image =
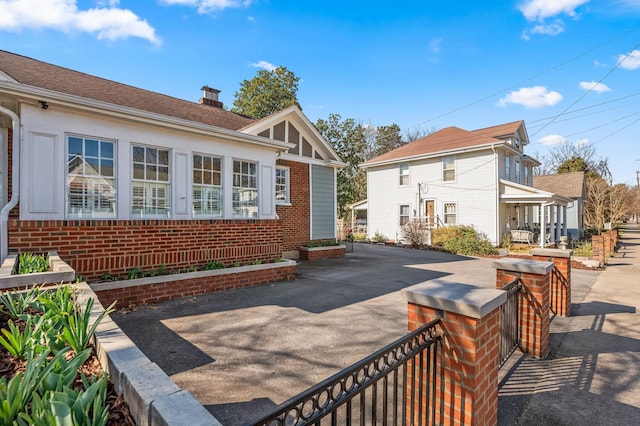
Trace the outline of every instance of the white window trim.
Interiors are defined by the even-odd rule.
[[[164,219],[171,218],[173,209],[172,202],[173,175],[172,149],[168,147],[135,142],[130,144],[130,156],[129,160],[130,174],[129,203],[128,207],[130,219]],[[133,153],[134,147],[157,149],[157,150],[168,151],[168,178],[167,182],[142,180],[134,178],[134,157]],[[167,185],[167,198],[168,204],[166,214],[157,214],[133,213],[133,194],[134,182]]]
[[[406,162],[404,163],[400,163],[398,166],[398,186],[401,187],[409,187],[410,185],[411,178],[410,177],[410,163]],[[407,176],[407,181],[409,181],[405,184],[402,184],[401,181],[403,176]],[[406,171],[407,171],[406,175],[402,173],[402,167],[405,166],[406,164]]]
[[[459,223],[459,202],[453,201],[444,201],[442,204],[442,219],[445,226],[457,226]],[[447,215],[445,206],[449,204],[451,204],[455,205],[455,223],[451,224],[446,223],[446,217]]]
[[[118,180],[118,170],[117,165],[118,161],[117,140],[87,135],[72,133],[65,133],[64,146],[65,166],[64,177],[65,175],[64,202],[64,212],[65,218],[70,219],[104,220],[109,219],[117,219],[118,215],[119,201]],[[81,214],[70,214],[68,202],[69,194],[69,187],[66,181],[69,176],[68,164],[69,144],[69,137],[76,137],[76,138],[97,140],[99,142],[107,142],[113,144],[113,176],[115,196],[114,205],[114,209],[112,213],[107,215],[94,215],[84,216]]]
[[[456,183],[457,179],[457,160],[455,156],[447,156],[442,159],[441,164],[441,174],[442,182],[448,184],[452,183]],[[449,169],[445,169],[445,160],[446,160],[449,159],[453,160],[453,170],[454,178],[451,180],[445,180],[444,177],[445,170],[451,170]]]
[[[405,217],[406,216],[408,218],[407,222],[408,224],[411,220],[411,204],[405,203],[403,203],[398,205],[398,225],[401,229],[404,225],[401,222],[401,217]],[[407,215],[402,215],[402,207],[404,207],[404,206],[408,207],[408,213]]]
[[[231,196],[231,203],[230,207],[231,217],[234,219],[251,219],[253,220],[261,218],[260,199],[261,195],[260,186],[259,170],[261,165],[259,161],[240,158],[232,158],[231,165],[232,165],[231,174],[230,190]],[[235,187],[233,180],[234,172],[233,164],[237,161],[246,163],[255,164],[256,168],[256,176],[255,174],[256,184],[255,188],[256,194],[255,206],[256,210],[256,216],[246,216],[234,214],[233,209],[233,195]]]
[[[286,166],[280,166],[278,165],[275,167],[276,171],[275,182],[276,186],[275,190],[276,200],[276,205],[291,206],[291,192],[290,194],[291,187],[290,182],[291,184],[291,178],[290,167]],[[286,171],[286,200],[277,200],[277,171]]]
[[[220,160],[220,212],[218,215],[212,214],[196,214],[192,206],[192,219],[220,219],[224,218],[225,205],[224,200],[225,189],[224,168],[224,157],[222,156],[209,153],[199,152],[192,151],[191,154],[191,164],[189,168],[190,174],[190,181],[192,204],[196,201],[193,197],[194,187],[200,185],[204,187],[215,187],[215,185],[201,184],[197,184],[193,182],[193,176],[194,168],[193,166],[194,156],[197,155],[204,157],[217,158]]]

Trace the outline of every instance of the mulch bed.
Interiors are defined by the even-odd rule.
[[[106,402],[109,406],[109,417],[107,423],[108,426],[135,426],[136,423],[131,414],[128,405],[121,396],[116,393],[110,381],[107,388]],[[26,362],[18,360],[10,355],[2,345],[0,345],[0,377],[6,377],[8,381],[17,373],[26,369]],[[94,350],[92,354],[80,368],[73,386],[77,389],[82,387],[82,382],[80,376],[80,371],[87,376],[102,375],[104,371],[96,355]],[[4,313],[0,311],[0,329],[8,328],[7,325],[10,317]],[[14,321],[15,325],[20,327],[20,320]]]

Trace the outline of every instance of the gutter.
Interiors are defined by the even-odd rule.
[[[492,144],[491,148],[494,155],[494,170],[496,178],[495,204],[496,208],[496,224],[496,246],[501,246],[502,240],[500,233],[500,186],[499,165],[498,154],[495,147],[496,144]]]
[[[0,258],[2,262],[8,255],[8,217],[11,210],[18,204],[19,198],[19,182],[20,164],[19,160],[20,156],[20,138],[21,128],[20,119],[16,113],[0,105],[0,113],[3,113],[11,117],[13,129],[12,134],[12,148],[13,152],[12,163],[12,191],[11,198],[8,203],[4,206],[0,212]]]

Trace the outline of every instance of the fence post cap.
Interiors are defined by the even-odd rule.
[[[546,275],[554,269],[554,263],[546,261],[538,261],[525,259],[503,258],[493,262],[492,265],[495,269],[517,272],[527,273],[539,275]]]
[[[531,250],[531,254],[534,256],[549,257],[569,258],[573,255],[573,250],[569,250],[544,248],[536,248]]]
[[[507,294],[501,290],[479,287],[472,285],[438,279],[434,279],[407,288],[402,291],[408,302],[417,304],[478,319],[482,318],[506,302]]]

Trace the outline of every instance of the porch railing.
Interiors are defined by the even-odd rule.
[[[500,344],[499,346],[500,355],[499,369],[503,366],[520,344],[520,306],[523,287],[522,281],[518,278],[516,278],[501,288],[507,293],[507,301],[501,306],[500,327]]]
[[[435,320],[408,334],[340,372],[278,406],[270,413],[248,423],[246,425],[321,425],[323,420],[333,425],[367,424],[374,425],[434,424],[437,412],[445,407],[436,407],[435,396],[444,394],[441,364],[439,360],[442,337],[435,329],[441,320]]]

